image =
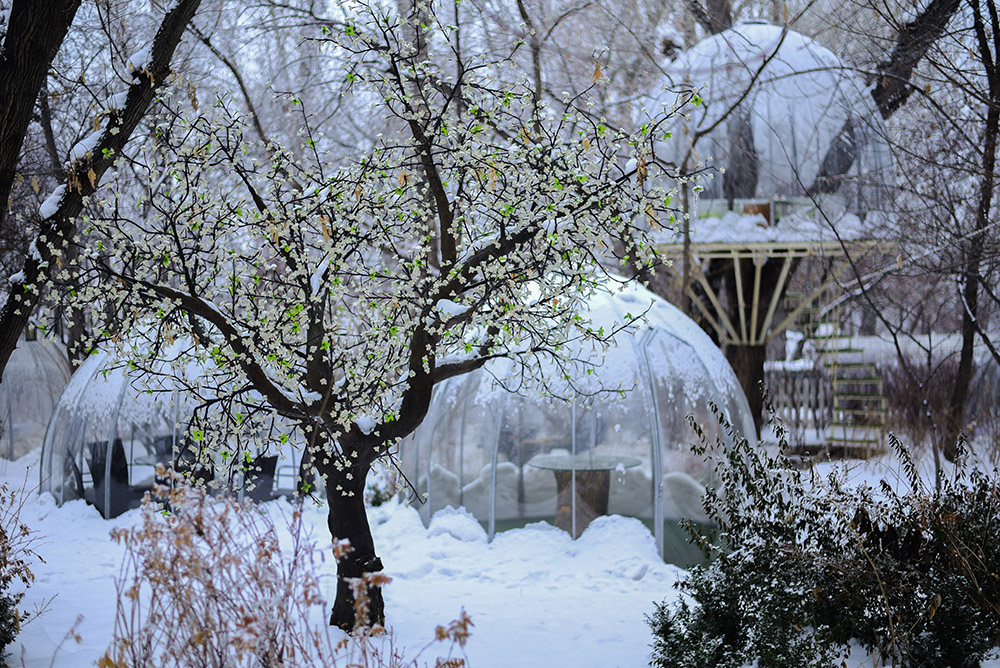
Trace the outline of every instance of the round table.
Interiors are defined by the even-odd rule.
[[[640,458],[584,453],[575,455],[543,454],[532,457],[526,464],[535,468],[554,471],[558,495],[555,522],[556,526],[570,533],[574,538],[578,537],[594,518],[607,514],[610,488],[610,471],[635,467],[641,464]],[[576,506],[575,527],[573,513],[574,490]],[[573,484],[575,474],[575,491]]]

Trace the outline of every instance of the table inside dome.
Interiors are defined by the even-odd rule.
[[[576,455],[548,454],[535,455],[526,464],[538,469],[551,470],[555,476],[558,494],[555,521],[556,526],[577,538],[595,518],[607,514],[610,489],[610,474],[612,470],[623,470],[641,465],[641,460],[631,457],[584,453]],[[574,523],[574,474],[575,478],[575,528]]]

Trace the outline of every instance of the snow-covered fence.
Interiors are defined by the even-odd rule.
[[[785,364],[768,364],[765,371],[765,382],[772,405],[773,415],[782,421],[792,434],[800,434],[807,429],[823,430],[829,426],[832,414],[832,387],[823,369],[810,366],[793,366]]]

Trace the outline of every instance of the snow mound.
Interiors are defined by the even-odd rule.
[[[644,560],[657,560],[658,554],[655,539],[646,526],[636,518],[613,515],[606,515],[594,519],[577,540],[577,547],[581,555],[597,558],[608,563],[615,560],[624,554],[637,557]]]
[[[487,540],[487,533],[471,513],[464,508],[456,508],[448,506],[434,514],[427,530],[428,537],[443,535],[449,535],[458,540],[466,542],[482,542]]]

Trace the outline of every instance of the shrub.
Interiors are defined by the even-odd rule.
[[[954,356],[920,358],[911,354],[902,361],[896,357],[878,364],[879,375],[883,378],[887,410],[886,425],[888,430],[905,435],[914,446],[921,447],[936,442],[943,434],[943,421],[936,417],[947,414],[958,371],[958,359]]]
[[[39,558],[32,548],[39,538],[38,534],[20,521],[20,513],[28,493],[25,485],[15,489],[4,483],[0,487],[0,661],[5,665],[7,647],[12,644],[20,630],[21,624],[41,613],[44,608],[44,603],[29,613],[20,606],[26,590],[34,581],[34,576],[30,568],[31,561]]]
[[[117,580],[118,606],[112,643],[98,664],[99,668],[130,668],[263,666],[277,668],[356,666],[363,668],[416,666],[417,658],[407,659],[395,648],[392,636],[381,628],[356,628],[352,638],[322,623],[324,603],[314,565],[315,546],[307,539],[300,509],[292,512],[290,522],[291,545],[282,550],[275,526],[264,509],[230,499],[206,496],[203,490],[175,481],[174,490],[158,489],[157,494],[169,494],[170,513],[160,511],[147,500],[139,527],[112,531],[112,537],[126,547],[122,570]],[[471,623],[464,612],[450,627],[439,627],[437,638],[464,649]],[[356,605],[365,606],[367,586],[387,584],[389,579],[378,572],[356,582]],[[449,657],[437,661],[437,666],[465,666],[465,659]],[[338,558],[352,548],[343,540],[333,547]]]
[[[773,457],[734,433],[734,446],[716,451],[718,486],[706,494],[705,507],[720,529],[716,542],[689,527],[693,537],[714,559],[706,565],[695,567],[678,586],[689,596],[673,604],[659,604],[649,620],[654,633],[653,666],[739,666],[750,662],[762,667],[829,666],[855,642],[892,666],[976,666],[1000,644],[1000,489],[997,470],[989,474],[960,465],[938,490],[929,488],[920,480],[907,450],[893,437],[889,437],[906,474],[897,489],[883,482],[878,489],[847,485],[835,473],[827,477],[794,469],[781,453]]]

